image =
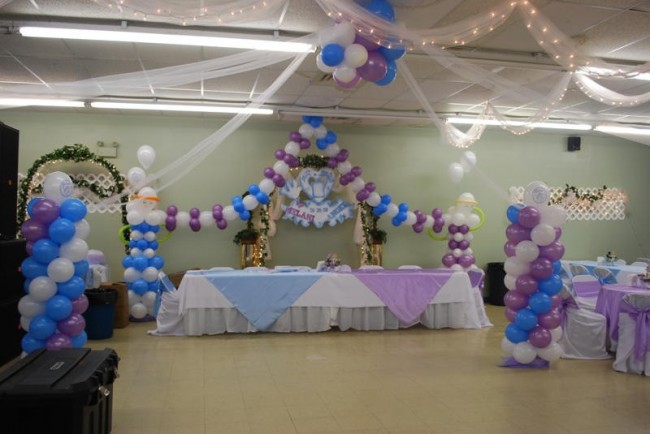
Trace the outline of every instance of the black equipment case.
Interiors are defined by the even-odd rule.
[[[108,348],[100,351],[84,348],[53,351],[37,350],[0,373],[0,431],[9,434],[32,434],[36,433],[59,434],[107,434],[111,432],[112,420],[113,383],[117,376],[117,369],[119,358],[114,350]]]

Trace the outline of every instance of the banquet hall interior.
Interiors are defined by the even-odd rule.
[[[0,404],[7,403],[2,375],[33,353],[71,347],[115,350],[120,360],[112,391],[112,429],[114,434],[185,433],[649,433],[650,344],[636,366],[621,353],[639,332],[624,310],[633,294],[650,289],[650,205],[647,200],[650,179],[650,2],[642,0],[154,0],[0,0],[0,226],[1,342],[16,342],[15,349],[5,345],[0,363]],[[126,321],[100,337],[91,335],[92,288],[120,288]],[[61,284],[78,275],[81,261],[87,299],[82,328],[66,334],[63,318],[82,318],[72,295],[66,299],[73,309],[58,317],[47,301],[73,291]],[[64,219],[64,203],[74,198],[85,211],[70,210],[76,250],[60,230],[40,226]],[[427,298],[416,313],[395,306],[418,295]],[[37,340],[33,317],[55,327]],[[37,295],[37,281],[52,280],[52,293]],[[282,289],[283,309],[263,305]],[[48,264],[75,263],[66,277]],[[241,240],[251,228],[257,234],[253,245]],[[46,201],[62,213],[46,218]]]

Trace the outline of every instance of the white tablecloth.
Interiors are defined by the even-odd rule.
[[[401,323],[372,291],[350,273],[325,273],[287,309],[267,331],[280,332],[323,332],[335,326],[341,329],[372,330],[396,329],[415,325]],[[187,272],[177,291],[163,293],[161,306],[157,320],[157,329],[148,332],[155,335],[192,336],[208,334],[257,332],[256,328],[234,307],[226,297],[199,272]],[[459,272],[451,275],[416,322],[430,328],[478,328],[492,325],[485,312],[481,293],[478,287],[472,287],[467,273]]]

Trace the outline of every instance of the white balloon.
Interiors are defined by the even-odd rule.
[[[140,301],[140,297],[132,290],[128,290],[128,303],[129,307],[131,307],[137,303],[141,302]]]
[[[528,184],[525,189],[523,196],[523,200],[525,204],[530,206],[545,205],[547,204],[550,198],[550,190],[548,186],[544,183],[540,181],[535,181]]]
[[[260,190],[268,195],[269,194],[275,189],[275,185],[273,181],[269,178],[265,178],[259,182],[259,186]]]
[[[504,278],[504,283],[505,287],[509,290],[515,290],[516,288],[516,276],[510,275],[511,274],[506,274]]]
[[[392,203],[391,203],[387,206],[387,210],[386,213],[387,217],[392,218],[396,216],[399,212],[399,208],[396,204]]]
[[[143,168],[147,169],[154,163],[156,156],[155,150],[151,146],[147,145],[141,145],[137,151],[137,156],[138,160]]]
[[[208,227],[214,224],[215,220],[214,219],[211,211],[204,211],[200,213],[199,220],[202,227]]]
[[[273,170],[278,174],[284,176],[288,173],[290,168],[289,167],[284,161],[280,160],[278,160],[273,166]]]
[[[537,348],[537,355],[541,358],[550,362],[553,362],[559,359],[563,355],[563,351],[560,345],[556,342],[551,342],[547,347],[543,348]]]
[[[452,250],[452,253],[454,257],[458,258],[464,253],[458,248]]]
[[[31,322],[32,318],[33,317],[21,316],[20,320],[20,324],[22,329],[27,332],[29,332],[29,326]]]
[[[124,271],[123,275],[126,282],[132,282],[140,278],[142,276],[141,275],[140,271],[139,271],[133,267],[129,267],[124,270]]]
[[[519,242],[516,246],[515,251],[515,255],[517,259],[523,262],[531,262],[536,259],[539,255],[539,249],[538,245],[531,241],[526,240]]]
[[[339,162],[337,168],[337,169],[340,174],[344,175],[350,172],[352,168],[352,166],[350,162],[346,160],[347,161]]]
[[[90,233],[90,225],[86,219],[83,219],[75,223],[75,236],[82,239],[87,239]]]
[[[368,58],[368,51],[363,45],[359,44],[351,44],[345,48],[344,59],[344,65],[351,68],[357,68],[363,66],[367,62]]]
[[[226,221],[231,221],[236,219],[239,215],[232,205],[228,205],[224,207],[223,206],[222,214],[224,219],[228,220]]]
[[[471,228],[473,228],[479,225],[480,221],[480,217],[476,214],[470,214],[470,215],[466,217],[466,224]]]
[[[475,167],[477,162],[477,158],[475,154],[471,151],[465,151],[461,157],[460,162],[460,163],[465,173],[469,172]]]
[[[58,204],[62,203],[66,199],[72,196],[74,189],[74,185],[72,180],[65,172],[55,171],[46,176],[43,182],[43,193],[45,197],[52,200]]]
[[[242,201],[246,210],[252,210],[256,208],[258,204],[258,202],[255,196],[251,194],[245,196]]]
[[[144,236],[142,232],[138,230],[132,230],[130,234],[130,239],[133,240],[138,240],[143,239]]]
[[[142,295],[141,299],[143,304],[148,308],[153,307],[155,304],[157,296],[156,292],[152,291],[147,291]]]
[[[326,137],[327,133],[328,132],[326,127],[325,126],[321,124],[321,125],[316,128],[315,127],[314,134],[318,139],[322,139]]]
[[[463,167],[458,163],[453,163],[449,166],[448,171],[448,175],[452,182],[457,183],[461,181],[463,177],[464,173]]]
[[[453,234],[453,240],[458,242],[463,241],[464,237],[465,236],[461,233],[459,232],[455,232],[457,233]]]
[[[464,224],[466,219],[464,214],[457,212],[458,213],[454,213],[451,217],[451,223],[457,226],[460,226]]]
[[[375,207],[381,203],[381,196],[376,192],[371,192],[366,201],[370,206]]]
[[[18,310],[21,315],[29,317],[33,317],[37,315],[43,314],[45,311],[45,304],[41,302],[36,301],[31,295],[24,295],[19,301],[18,306]]]
[[[427,229],[430,228],[432,228],[434,224],[434,219],[431,215],[427,215],[426,218],[425,222],[423,223],[423,227]]]
[[[335,157],[340,152],[340,148],[337,143],[333,143],[333,144],[328,145],[326,149],[325,148],[325,153],[330,157]]]
[[[57,293],[57,287],[56,282],[50,278],[44,276],[40,276],[35,278],[30,282],[28,290],[30,294],[34,301],[40,302],[44,302],[48,300]]]
[[[510,257],[505,260],[504,267],[505,272],[510,275],[517,277],[524,274],[528,273],[530,267],[530,263],[523,263],[514,257]]]
[[[321,30],[319,34],[319,44],[322,48],[326,45],[335,43],[344,47],[351,45],[354,42],[356,31],[351,23],[343,20],[342,22],[338,23],[332,27]]]
[[[510,355],[512,355],[512,354],[514,350],[515,344],[513,343],[504,336],[502,339],[501,343],[501,347],[504,352]]]
[[[159,271],[154,267],[147,267],[143,270],[142,274],[142,278],[146,281],[149,282],[153,282],[157,280]]]
[[[472,241],[474,237],[474,234],[471,232],[467,232],[469,233],[465,234],[465,240],[470,241]]]
[[[358,177],[348,184],[354,193],[357,193],[362,190],[365,186],[365,182],[362,178]]]
[[[469,247],[466,249],[465,249],[464,253],[467,255],[473,255],[473,250]]]
[[[540,223],[549,225],[555,227],[561,227],[566,221],[568,217],[568,213],[564,207],[557,205],[546,207],[540,209],[541,215]]]
[[[337,80],[344,83],[348,83],[352,81],[356,77],[357,73],[356,69],[352,67],[346,66],[338,66],[333,73],[333,77]]]
[[[546,246],[554,242],[555,238],[555,230],[552,226],[545,224],[537,224],[531,231],[531,240],[538,245],[542,246]]]
[[[152,248],[148,248],[144,250],[143,255],[148,258],[150,259],[151,258],[154,256],[155,256],[155,250],[151,249]]]
[[[141,303],[137,303],[130,307],[130,315],[136,319],[140,319],[144,318],[147,314],[147,309],[145,305]]]
[[[143,185],[146,179],[146,173],[142,168],[138,167],[131,167],[127,173],[127,179],[130,184],[134,187],[138,187]]]
[[[333,73],[336,69],[336,67],[329,66],[325,64],[324,63],[322,59],[322,52],[320,52],[316,57],[316,64],[318,69],[323,72],[327,74],[329,74]]]
[[[130,251],[130,255],[134,257],[142,255],[142,250],[134,247]]]
[[[144,222],[144,218],[143,214],[139,211],[135,210],[130,210],[127,214],[126,218],[128,223],[132,225],[138,225]]]
[[[145,233],[143,237],[145,240],[150,242],[155,240],[157,236],[156,233],[152,232],[153,231],[149,231]]]
[[[163,210],[162,214],[157,211],[153,211],[148,213],[147,213],[144,220],[148,224],[152,226],[157,226],[162,224],[166,216]]]
[[[299,128],[299,130],[298,130],[302,137],[308,139],[312,137],[314,133],[314,129],[311,125],[307,123],[303,123]]]
[[[417,219],[416,215],[412,211],[408,211],[406,220],[403,222],[407,225],[411,226],[416,223]]]
[[[75,237],[60,246],[60,257],[68,259],[73,262],[77,262],[87,258],[89,248],[86,242],[79,238]]]
[[[176,216],[177,227],[184,228],[185,228],[189,227],[189,223],[191,219],[189,213],[185,211],[179,211]]]
[[[463,267],[459,264],[453,264],[450,268],[451,270],[456,271],[463,271]]]
[[[285,145],[285,149],[284,149],[287,154],[292,154],[290,155],[297,156],[300,152],[300,145],[294,141],[290,141]]]
[[[522,364],[528,364],[535,360],[537,353],[536,349],[528,342],[522,342],[515,344],[514,349],[512,355],[514,359],[518,362]]]
[[[552,341],[553,342],[557,342],[561,339],[563,335],[563,331],[561,326],[560,326],[550,330]]]
[[[48,276],[57,283],[61,282],[65,282],[71,279],[74,274],[74,266],[71,260],[66,258],[56,258],[48,264],[47,270]]]

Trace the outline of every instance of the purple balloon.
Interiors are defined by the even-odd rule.
[[[168,215],[165,220],[165,224],[166,230],[171,231],[175,230],[176,228],[177,222],[176,224],[176,219],[174,216]]]
[[[444,266],[448,268],[456,264],[456,259],[453,255],[449,253],[450,254],[445,254],[442,258],[442,262]]]
[[[388,67],[386,59],[379,51],[370,51],[368,54],[368,59],[365,64],[358,68],[357,71],[361,78],[371,82],[375,82],[384,78],[388,70]]]
[[[289,134],[289,139],[294,142],[299,142],[302,138],[301,134],[297,131],[294,131]]]
[[[265,177],[271,179],[275,174],[275,173],[274,169],[268,167],[264,169],[264,173],[263,171]]]
[[[376,188],[376,186],[374,182],[369,182],[365,184],[365,189],[370,193],[374,192]]]
[[[554,228],[555,232],[555,241],[558,241],[560,238],[562,234],[562,231],[560,227],[556,227]]]
[[[433,225],[433,229],[435,233],[440,233],[442,230],[444,226],[444,224],[439,224],[437,223]]]
[[[194,219],[198,219],[200,215],[200,210],[197,208],[191,208],[189,212],[190,217]]]
[[[351,173],[356,177],[362,176],[361,175],[363,171],[359,166],[354,166],[353,168],[352,166]]]
[[[422,211],[418,210],[417,209],[414,213],[416,217],[416,222],[422,224],[424,224],[426,220],[426,216]]]
[[[553,273],[553,265],[551,261],[546,258],[539,257],[530,263],[530,274],[535,278],[539,280],[544,280],[550,278]]]
[[[538,281],[534,277],[529,274],[524,274],[516,277],[516,288],[522,292],[529,295],[537,291],[538,289]]]
[[[561,306],[563,300],[561,294],[559,293],[552,296],[551,295],[552,307],[553,309],[557,308]]]
[[[372,51],[377,50],[380,46],[381,45],[377,43],[369,40],[364,37],[358,34],[355,35],[354,43],[357,44],[364,46],[368,51]]]
[[[441,217],[437,217],[435,218],[434,219],[434,224],[439,226],[442,227],[444,226],[445,222],[443,218]]]
[[[361,190],[357,193],[356,198],[359,202],[365,201],[368,198],[369,194],[367,190],[363,189],[364,190]]]
[[[73,309],[73,313],[78,314],[83,314],[87,309],[89,305],[89,301],[85,294],[82,294],[82,295],[75,299],[71,300],[72,307]]]
[[[221,220],[217,220],[216,223],[217,227],[222,230],[226,228],[227,226],[227,220],[223,219],[219,219]]]
[[[190,227],[192,231],[197,232],[201,229],[201,225],[199,220],[194,218],[192,218],[191,220],[190,218],[189,227]]]
[[[286,181],[282,175],[276,173],[273,177],[272,179],[275,185],[280,188],[284,186]]]
[[[465,254],[466,255],[462,255],[458,258],[458,262],[463,268],[467,268],[474,264],[475,260],[474,256]]]
[[[506,236],[508,240],[515,244],[525,240],[530,240],[530,230],[518,224],[513,223],[508,226],[506,230]]]
[[[167,207],[167,215],[170,216],[176,216],[178,212],[177,206],[171,205]]]
[[[552,340],[551,332],[547,329],[538,325],[529,332],[529,341],[532,346],[539,348],[544,348],[548,346]]]
[[[333,169],[337,167],[338,163],[337,159],[333,157],[330,157],[328,160],[327,164],[328,168]]]
[[[77,313],[73,313],[68,317],[61,321],[59,321],[57,325],[60,332],[64,334],[69,336],[73,336],[77,335],[83,331],[85,327],[85,320],[83,316]]]
[[[448,228],[449,233],[454,234],[458,232],[459,231],[459,227],[458,226],[454,224],[450,224]]]
[[[420,233],[422,232],[424,228],[423,224],[419,223],[415,223],[412,227],[413,227],[413,229],[416,233]]]
[[[512,309],[508,307],[505,307],[504,313],[506,318],[511,322],[514,322],[516,313],[517,311]]]
[[[551,261],[556,261],[561,259],[565,253],[565,249],[563,245],[558,241],[554,241],[554,242],[546,246],[539,246],[539,256],[549,259]]]
[[[457,241],[453,240],[449,240],[448,243],[448,248],[452,250],[459,248],[459,244]]]
[[[310,140],[304,138],[299,141],[300,150],[301,149],[307,149],[309,148],[311,144]]]
[[[339,179],[339,183],[344,186],[348,184],[350,182],[348,177],[347,174],[346,175],[342,175]]]
[[[469,248],[470,244],[470,242],[466,240],[461,240],[463,241],[458,242],[458,248],[462,249],[460,250],[465,250]]]
[[[277,160],[283,160],[286,154],[285,150],[279,149],[275,151],[275,156]]]
[[[349,156],[349,151],[345,149],[341,149],[335,158],[338,162],[342,162],[346,161]]]
[[[504,297],[504,305],[516,311],[517,311],[527,306],[529,297],[528,295],[518,290],[511,290],[506,293]]]
[[[462,234],[467,234],[469,231],[469,227],[466,225],[461,225],[459,228],[459,232]]]
[[[433,209],[431,214],[434,219],[438,219],[442,218],[443,214],[442,210],[440,208],[436,208],[434,209]]]
[[[59,217],[59,205],[51,199],[42,199],[35,203],[32,209],[32,215],[34,219],[45,225],[47,225],[52,222]]]
[[[518,223],[523,227],[531,229],[540,223],[541,214],[537,208],[529,206],[526,206],[519,211]]]
[[[36,242],[41,239],[48,237],[48,227],[37,221],[33,219],[27,219],[21,226],[21,231],[24,238],[28,241]]]
[[[60,333],[56,333],[46,340],[46,349],[53,351],[60,350],[66,348],[72,348],[72,344],[70,339],[67,335]]]
[[[361,77],[358,72],[357,72],[352,80],[348,82],[345,82],[341,81],[335,77],[333,77],[335,82],[338,86],[343,88],[345,89],[349,89],[354,87],[360,82],[361,78]]]
[[[516,252],[516,243],[514,243],[509,241],[505,243],[504,247],[504,251],[507,257],[511,257],[515,256]]]
[[[559,326],[561,322],[562,316],[559,309],[555,308],[549,312],[545,314],[538,315],[538,325],[547,329],[553,329]]]

